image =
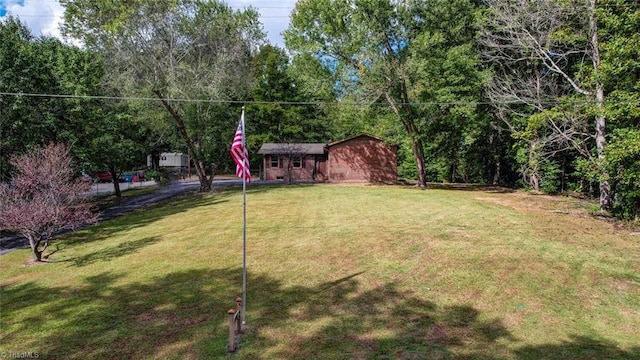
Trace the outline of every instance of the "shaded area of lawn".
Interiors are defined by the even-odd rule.
[[[152,223],[160,221],[164,218],[168,217],[200,207],[223,203],[227,202],[229,196],[233,196],[236,191],[232,190],[218,193],[213,196],[210,194],[194,193],[190,193],[143,208],[128,214],[126,217],[118,217],[102,224],[79,231],[66,237],[60,241],[54,239],[52,243],[57,244],[61,247],[72,246],[82,243],[100,241],[108,239],[115,233],[122,232],[150,225]]]
[[[225,292],[241,279],[235,270],[190,271],[171,273],[150,283],[140,283],[129,285],[116,285],[122,274],[106,273],[86,278],[83,286],[63,287],[42,287],[32,282],[3,289],[3,344],[16,344],[16,339],[23,331],[39,335],[37,341],[28,345],[31,351],[37,352],[45,359],[132,359],[157,358],[183,358],[178,354],[187,354],[186,358],[199,358],[212,334],[220,334],[224,332],[216,316],[222,317],[222,310],[232,295]],[[18,325],[4,323],[29,307],[38,307],[40,316],[23,318]],[[217,338],[218,346],[222,346],[222,338]],[[20,349],[2,349],[6,351],[17,351]]]
[[[500,319],[485,319],[477,309],[467,305],[442,306],[399,290],[394,283],[381,284],[378,288],[360,292],[357,273],[316,287],[283,287],[281,282],[266,275],[249,276],[248,329],[234,358],[325,359],[496,359],[503,358],[528,359],[625,359],[640,358],[640,347],[626,352],[607,342],[584,336],[576,336],[570,341],[535,346],[525,345],[512,352],[506,346],[525,340],[513,338]],[[86,278],[82,287],[43,287],[33,282],[2,288],[3,344],[13,344],[22,332],[39,333],[37,342],[25,344],[29,349],[7,349],[2,347],[3,351],[34,351],[48,359],[141,359],[146,358],[181,359],[226,358],[226,342],[225,313],[233,304],[234,292],[241,280],[241,268],[211,269],[170,273],[149,283],[118,285],[121,274],[106,273]],[[318,322],[323,324],[308,333],[293,335],[286,347],[276,341],[279,331],[286,332],[290,322]],[[28,307],[38,307],[40,316],[23,318],[19,324],[8,323]]]

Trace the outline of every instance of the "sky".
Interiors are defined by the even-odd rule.
[[[10,14],[17,17],[27,25],[34,36],[46,35],[51,36],[60,37],[60,32],[58,28],[62,19],[64,9],[57,0],[0,0],[0,19]],[[225,2],[231,7],[236,10],[245,8],[249,6],[256,8],[261,15],[260,20],[271,44],[284,48],[284,43],[281,34],[288,26],[289,20],[289,15],[295,5],[296,0],[226,0]]]

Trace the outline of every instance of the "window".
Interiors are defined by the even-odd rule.
[[[293,163],[293,167],[296,168],[302,168],[302,157],[300,156],[296,156],[292,158]]]
[[[270,167],[277,168],[279,167],[279,157],[275,155],[271,155],[270,158]]]

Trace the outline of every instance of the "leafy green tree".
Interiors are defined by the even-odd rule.
[[[86,125],[86,134],[88,139],[85,145],[85,158],[95,169],[106,169],[111,175],[116,197],[121,197],[119,182],[120,177],[125,171],[142,168],[146,161],[147,149],[145,142],[146,134],[145,127],[138,123],[135,114],[125,101],[105,100],[99,109],[100,113],[95,122]]]
[[[11,94],[0,96],[0,151],[3,155],[0,159],[0,178],[8,179],[11,169],[8,161],[11,155],[23,153],[32,146],[43,145],[55,140],[63,126],[64,100],[39,96],[33,96],[29,94],[59,94],[59,84],[53,72],[59,49],[54,39],[37,39],[32,37],[28,29],[19,20],[10,17],[0,24],[0,91]]]
[[[606,100],[599,112],[606,116],[608,130],[602,165],[606,169],[604,173],[610,182],[613,195],[613,211],[616,215],[626,218],[640,218],[640,153],[639,149],[640,139],[639,133],[640,123],[640,60],[640,31],[640,5],[637,1],[623,0],[606,0],[598,2],[595,8],[595,15],[598,22],[598,32],[600,43],[600,65],[597,73],[585,71],[591,83],[597,80],[601,81]],[[587,179],[598,182],[602,179],[603,172],[591,172]],[[589,114],[598,114],[598,108]],[[599,169],[591,164],[590,169]]]
[[[476,40],[479,27],[478,14],[480,7],[476,2],[468,0],[429,0],[421,10],[420,15],[424,24],[422,31],[417,35],[411,48],[412,54],[410,63],[416,74],[415,87],[420,105],[416,106],[417,110],[425,120],[421,129],[425,140],[427,157],[434,180],[446,180],[451,182],[469,180],[468,172],[464,167],[464,151],[471,151],[477,134],[474,129],[481,126],[480,122],[487,121],[486,117],[481,116],[477,104],[481,101],[484,78],[480,54],[477,49]]]
[[[518,176],[514,158],[514,141],[510,131],[504,129],[496,123],[490,107],[483,105],[477,110],[484,115],[476,115],[478,121],[466,128],[466,132],[461,153],[461,163],[462,175],[464,182],[471,182],[507,186],[514,186],[518,180]]]
[[[612,188],[615,192],[616,196],[613,209],[616,214],[624,218],[632,219],[636,219],[640,218],[640,130],[637,128],[623,128],[613,130],[606,153],[607,165],[611,178]]]
[[[257,151],[263,143],[270,142],[291,144],[305,142],[323,142],[328,140],[329,125],[323,109],[311,101],[319,95],[314,91],[305,92],[296,79],[296,74],[285,51],[277,47],[268,44],[261,47],[253,60],[255,83],[253,91],[253,104],[247,106],[247,143],[252,164],[261,164],[261,156],[257,155]]]
[[[63,142],[71,144],[71,151],[77,164],[87,172],[106,169],[112,172],[116,193],[119,197],[118,176],[122,171],[144,164],[145,150],[141,147],[146,143],[140,134],[143,129],[138,122],[133,121],[132,110],[116,100],[95,98],[91,96],[106,95],[107,91],[104,82],[103,57],[89,50],[67,45],[54,38],[32,38],[25,26],[13,19],[9,19],[2,27],[0,32],[4,40],[0,46],[7,46],[6,52],[2,52],[0,64],[3,68],[1,85],[4,91],[18,94],[0,97],[3,104],[1,121],[2,137],[1,143],[3,155],[1,162],[3,177],[8,178],[11,171],[8,161],[11,155],[18,155],[38,146],[43,146],[51,142]],[[19,61],[12,61],[10,55]]]
[[[37,146],[43,146],[53,142],[64,142],[72,145],[72,151],[76,158],[82,158],[85,147],[85,124],[92,122],[96,100],[82,98],[64,98],[57,95],[99,95],[102,71],[100,60],[88,51],[63,44],[57,39],[45,37],[39,38],[32,37],[28,29],[16,19],[10,18],[0,24],[0,91],[9,94],[0,96],[0,151],[3,155],[0,159],[0,179],[8,179],[12,170],[8,161],[11,156],[21,154]]]
[[[250,58],[264,37],[257,19],[259,15],[252,9],[236,12],[220,1],[179,0],[173,1],[140,0],[133,2],[119,3],[106,0],[64,0],[65,12],[64,34],[79,39],[88,47],[104,54],[110,72],[109,76],[127,95],[143,97],[154,96],[169,115],[187,151],[191,154],[200,182],[200,191],[208,191],[211,187],[215,162],[206,136],[201,136],[203,123],[222,118],[213,114],[221,109],[220,102],[237,101],[245,99],[251,90],[252,82]],[[230,125],[227,135],[230,139],[236,126]],[[225,140],[227,150],[231,141]]]
[[[520,1],[491,0],[486,2],[491,9],[482,43],[487,50],[484,55],[493,63],[494,76],[489,88],[489,95],[496,104],[508,124],[520,140],[529,143],[528,162],[532,179],[541,184],[544,178],[547,185],[557,183],[558,179],[552,181],[553,174],[561,175],[570,157],[582,184],[597,184],[601,209],[627,214],[633,213],[633,201],[625,201],[626,205],[615,204],[622,199],[634,198],[634,191],[624,184],[630,184],[627,171],[615,167],[624,163],[623,169],[636,168],[628,160],[635,156],[635,148],[628,145],[634,134],[640,112],[639,62],[640,51],[638,47],[640,20],[637,16],[640,6],[634,1],[609,1],[577,0],[568,2],[549,0],[532,2]],[[630,151],[626,155],[619,144]],[[606,146],[612,146],[615,150],[609,151]]]
[[[615,103],[617,97],[625,98],[637,91],[626,81],[622,81],[623,89],[616,90],[618,78],[610,76],[623,69],[636,66],[637,47],[627,42],[628,37],[638,36],[632,23],[637,24],[637,3],[611,1],[579,0],[568,2],[549,0],[533,2],[522,1],[488,0],[491,13],[485,26],[483,42],[487,59],[498,64],[490,94],[500,108],[525,121],[515,127],[531,142],[530,158],[536,166],[567,149],[575,151],[597,171],[598,177],[592,179],[598,183],[601,210],[612,210],[613,200],[606,156],[607,128],[616,125],[608,104]],[[631,23],[621,22],[622,18]]]
[[[292,103],[300,100],[293,80],[288,73],[289,59],[283,50],[268,44],[261,47],[253,60],[253,64],[255,80],[255,86],[253,90],[253,99],[256,103],[248,106],[247,111],[252,114],[251,121],[248,125],[249,132],[248,143],[259,146],[261,142],[280,142],[286,137],[301,141],[305,136],[304,125],[297,121],[300,113],[300,106]]]
[[[424,23],[421,15],[426,5],[422,2],[412,1],[395,3],[387,0],[365,1],[339,0],[299,0],[292,14],[290,27],[285,32],[285,39],[288,49],[294,51],[294,55],[315,56],[326,70],[333,74],[334,91],[341,97],[347,94],[356,94],[362,102],[375,103],[380,99],[390,107],[403,127],[409,139],[417,170],[418,186],[425,186],[425,161],[423,141],[419,126],[419,118],[410,103],[415,102],[417,74],[410,64],[411,51],[416,35],[420,33]]]
[[[404,174],[414,173],[420,186],[424,186],[427,176],[454,181],[459,178],[464,140],[472,133],[466,129],[479,120],[476,105],[482,95],[482,66],[475,44],[478,4],[469,0],[446,1],[437,0],[396,2],[390,1],[309,0],[298,2],[293,14],[291,27],[285,32],[286,45],[298,55],[315,56],[326,70],[333,75],[334,89],[341,105],[340,112],[351,112],[356,120],[361,111],[346,110],[349,103],[375,105],[375,117],[385,124],[386,112],[381,110],[380,104],[386,104],[401,125],[409,146],[415,171],[409,171],[405,165],[400,167]],[[388,126],[382,132],[394,139],[392,132],[399,130]],[[354,122],[354,128],[372,128],[359,120]],[[441,165],[442,169],[434,172],[427,171]],[[348,128],[348,122],[341,122],[341,127]]]

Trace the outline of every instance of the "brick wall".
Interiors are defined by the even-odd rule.
[[[316,162],[316,155],[308,155],[303,158],[302,167],[291,169],[291,176],[294,181],[309,181],[313,180],[314,176],[316,181],[322,181],[326,180],[326,161],[320,161]],[[286,156],[281,156],[280,158],[278,167],[271,167],[271,157],[276,155],[266,155],[264,163],[264,180],[269,181],[282,179],[283,180],[289,180],[289,174],[288,169],[289,161]],[[315,167],[315,175],[314,172],[314,165]]]
[[[393,182],[397,181],[397,156],[395,147],[384,145],[382,141],[378,139],[364,135],[329,145],[328,175],[330,181],[363,182]]]

